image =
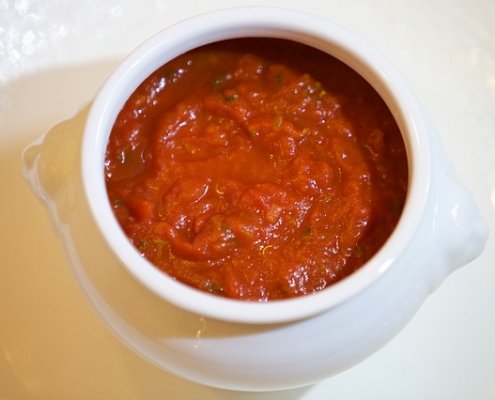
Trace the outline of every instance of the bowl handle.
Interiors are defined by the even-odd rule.
[[[443,151],[439,142],[433,144],[433,151],[431,189],[431,198],[429,215],[426,219],[428,225],[427,229],[432,235],[425,235],[424,240],[431,240],[429,245],[423,247],[431,250],[430,255],[425,256],[439,267],[430,269],[433,274],[432,291],[453,271],[473,260],[481,254],[485,246],[488,236],[488,227],[480,216],[474,196],[457,178],[453,167]],[[430,248],[433,243],[436,248]],[[431,260],[432,256],[436,260]]]

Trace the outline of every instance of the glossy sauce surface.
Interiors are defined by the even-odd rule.
[[[272,300],[308,294],[325,288],[356,270],[378,250],[393,230],[400,216],[407,190],[407,161],[401,134],[388,109],[375,91],[359,75],[337,60],[314,49],[288,41],[269,39],[242,39],[213,44],[191,51],[166,64],[146,79],[128,100],[115,122],[108,144],[105,170],[108,193],[118,221],[137,249],[160,269],[188,285],[220,295],[247,300]]]

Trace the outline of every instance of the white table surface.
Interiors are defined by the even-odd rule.
[[[0,0],[0,395],[1,400],[34,399],[231,399],[235,400],[406,399],[495,400],[495,239],[491,236],[481,257],[452,274],[426,302],[406,328],[385,347],[354,368],[307,388],[274,393],[236,393],[204,387],[175,377],[147,363],[114,337],[93,310],[76,282],[63,248],[44,207],[33,194],[21,175],[21,153],[25,147],[56,123],[69,117],[92,98],[99,86],[115,65],[131,50],[149,36],[176,21],[207,10],[237,5],[276,5],[308,11],[338,22],[364,36],[395,64],[432,117],[461,179],[475,194],[482,214],[489,224],[491,231],[495,231],[495,0],[374,0],[237,1],[41,0]]]

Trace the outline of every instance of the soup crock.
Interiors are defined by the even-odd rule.
[[[257,7],[248,7],[215,11],[180,22],[157,34],[135,50],[117,68],[102,87],[91,107],[84,130],[81,155],[82,181],[90,211],[103,241],[113,253],[124,275],[138,283],[139,289],[128,292],[128,301],[135,307],[147,307],[127,316],[124,308],[113,312],[134,327],[123,327],[112,317],[105,318],[119,335],[141,354],[162,367],[199,382],[232,389],[255,390],[281,389],[310,383],[355,364],[385,343],[409,320],[426,297],[451,271],[475,258],[482,250],[486,237],[486,229],[479,217],[472,197],[457,180],[426,114],[394,68],[365,41],[346,29],[321,18],[292,10]],[[243,37],[264,37],[288,39],[311,46],[334,56],[355,70],[371,84],[389,107],[402,133],[408,157],[409,179],[406,202],[398,225],[383,247],[361,268],[343,280],[318,293],[280,301],[252,302],[224,298],[196,290],[177,281],[157,269],[136,250],[118,224],[107,196],[104,174],[105,151],[112,125],[127,99],[143,80],[159,67],[184,52],[212,42]],[[147,314],[147,318],[167,319],[169,309],[177,310],[170,314],[181,333],[176,335],[152,333],[139,320],[139,313]],[[202,330],[190,321],[201,321]],[[154,298],[147,306],[145,297]]]

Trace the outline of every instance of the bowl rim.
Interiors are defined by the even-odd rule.
[[[120,64],[105,82],[92,104],[84,129],[81,150],[81,169],[84,192],[93,218],[106,243],[128,272],[156,295],[180,308],[207,317],[231,322],[259,324],[280,323],[307,318],[331,309],[350,299],[370,286],[397,262],[415,234],[424,213],[430,188],[431,152],[425,121],[416,99],[393,66],[369,43],[348,29],[326,19],[304,12],[276,7],[250,6],[217,10],[191,17],[169,26],[140,45]],[[315,293],[294,298],[264,302],[253,302],[226,298],[204,292],[186,285],[165,274],[143,257],[131,243],[117,222],[107,196],[104,175],[104,162],[107,140],[114,121],[123,104],[142,81],[164,63],[188,50],[216,41],[242,37],[267,37],[289,39],[320,49],[341,60],[365,78],[377,91],[390,109],[403,135],[408,159],[409,178],[407,196],[402,214],[393,233],[379,251],[354,273],[325,289]]]

